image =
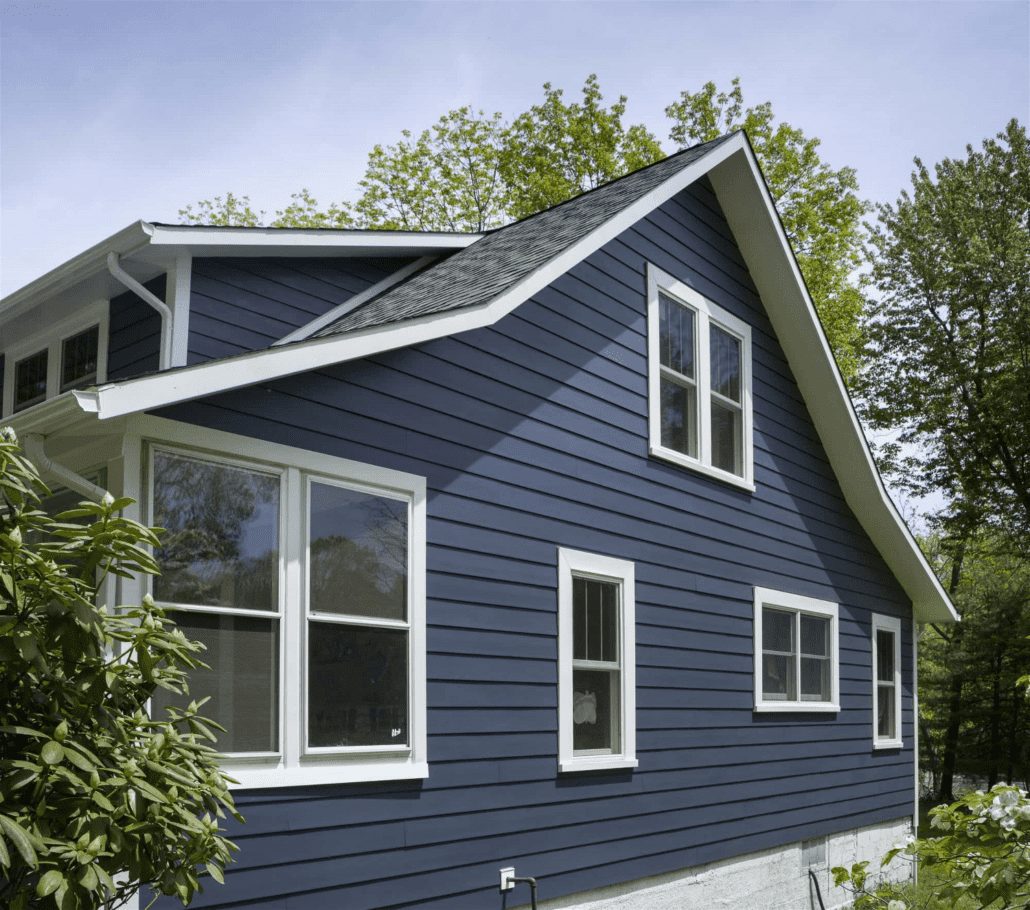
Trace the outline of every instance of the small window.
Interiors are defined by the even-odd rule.
[[[903,744],[900,730],[901,708],[901,624],[898,618],[874,614],[872,621],[872,646],[874,729],[874,747],[879,748],[899,748]]]
[[[688,286],[649,265],[648,344],[649,348],[650,454],[753,490],[753,460],[751,450],[750,327]]]
[[[48,359],[48,350],[44,349],[15,363],[14,395],[14,410],[18,411],[36,404],[45,400],[47,395]]]
[[[755,710],[788,712],[839,711],[838,629],[837,605],[831,602],[755,587]]]
[[[61,368],[61,391],[93,385],[97,380],[99,340],[99,326],[95,325],[86,330],[62,341]]]
[[[561,771],[635,767],[635,646],[634,623],[634,566],[631,562],[571,550],[559,549],[559,767]]]

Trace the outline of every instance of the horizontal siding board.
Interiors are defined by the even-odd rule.
[[[107,378],[118,380],[158,370],[161,332],[161,318],[155,310],[132,292],[127,292],[111,299],[109,313]],[[166,275],[160,275],[143,285],[160,299],[165,299]]]
[[[709,186],[694,186],[612,241],[495,326],[168,409],[170,417],[422,475],[428,481],[428,675],[430,777],[424,781],[274,790],[239,794],[247,825],[231,829],[244,851],[225,888],[206,891],[203,906],[259,906],[288,897],[289,907],[434,907],[460,910],[495,905],[497,868],[510,864],[541,878],[541,897],[551,897],[905,816],[912,810],[911,612],[907,599],[846,505],[786,361]],[[647,456],[645,259],[677,275],[753,326],[756,490],[754,496]],[[556,547],[562,545],[634,560],[637,579],[637,725],[639,769],[592,775],[557,776]],[[751,587],[757,583],[840,603],[840,713],[755,714]],[[869,616],[873,611],[903,618],[903,750],[873,751]],[[280,265],[231,263],[217,277],[229,307],[278,287],[325,298],[330,262]],[[212,357],[219,340],[198,335],[196,341]]]

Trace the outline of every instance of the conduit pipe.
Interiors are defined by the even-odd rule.
[[[65,486],[85,496],[98,502],[102,501],[104,497],[109,495],[107,491],[78,474],[67,467],[52,460],[48,455],[45,448],[45,439],[41,434],[29,433],[22,436],[22,443],[25,454],[32,460],[42,473],[55,477]]]
[[[137,295],[146,303],[158,312],[161,318],[161,341],[159,359],[159,368],[163,370],[169,368],[172,343],[172,312],[168,305],[122,268],[117,253],[111,251],[107,257],[107,267],[110,274],[123,285]]]

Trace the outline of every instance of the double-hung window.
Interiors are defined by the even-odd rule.
[[[568,771],[635,767],[635,699],[634,566],[632,562],[561,548],[558,555],[559,567],[559,770]]]
[[[755,710],[771,712],[839,711],[838,609],[835,603],[783,592],[756,587],[754,593],[755,655]]]
[[[751,327],[694,290],[651,265],[648,269],[648,342],[650,451],[652,455],[753,490],[751,399]]]
[[[901,623],[899,619],[878,614],[872,616],[872,640],[871,644],[873,676],[873,727],[875,748],[898,748],[903,745],[900,726],[901,720]]]
[[[149,445],[150,523],[165,529],[156,556],[163,573],[152,580],[152,592],[187,636],[207,645],[202,658],[211,668],[190,671],[190,699],[211,696],[203,711],[227,729],[219,735],[218,750],[226,754],[228,771],[246,787],[425,777],[425,680],[424,595],[425,481],[411,475],[218,433],[219,455],[161,443]],[[152,701],[155,712],[187,700],[162,689]]]

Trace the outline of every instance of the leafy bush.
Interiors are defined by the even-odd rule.
[[[186,905],[198,891],[203,870],[219,881],[236,847],[222,836],[218,820],[227,813],[239,819],[212,745],[215,725],[199,716],[196,702],[161,719],[149,719],[146,704],[157,687],[185,693],[187,670],[199,666],[200,645],[185,639],[148,597],[142,605],[109,611],[96,603],[108,579],[158,571],[147,549],[157,542],[155,532],[120,515],[131,499],[84,503],[51,519],[39,506],[48,492],[31,463],[21,455],[12,431],[0,429],[0,907],[68,910],[122,907],[144,882],[157,893],[176,896]]]
[[[881,881],[868,871],[869,861],[856,862],[850,868],[834,867],[835,883],[854,893],[856,910],[924,910],[929,907],[950,907],[991,908],[995,910],[1027,906],[1030,901],[1030,802],[1027,791],[1000,783],[988,792],[976,791],[948,805],[938,806],[931,810],[931,827],[941,834],[913,840],[888,852],[882,861],[881,868],[892,862],[899,854],[917,862],[934,880],[933,893],[917,896],[897,884]]]

